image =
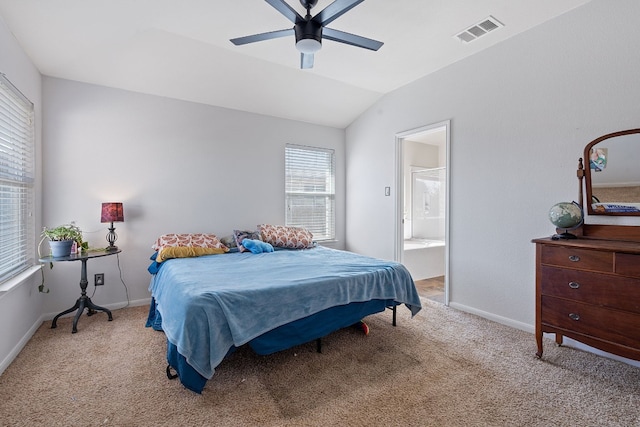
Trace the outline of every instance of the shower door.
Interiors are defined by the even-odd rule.
[[[412,239],[444,240],[445,234],[445,203],[446,167],[439,168],[421,169],[412,171],[411,214],[411,234]]]

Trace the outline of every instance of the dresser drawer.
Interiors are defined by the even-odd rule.
[[[596,305],[634,312],[640,314],[640,283],[635,279],[604,274],[546,266],[541,266],[541,294],[569,299]]]
[[[542,323],[548,325],[560,328],[614,343],[636,348],[640,347],[640,315],[591,305],[575,301],[570,301],[542,295]]]
[[[619,253],[615,253],[615,272],[618,274],[630,277],[640,278],[640,255],[635,254]]]
[[[543,245],[541,252],[541,263],[547,265],[552,265],[593,271],[608,272],[613,272],[614,261],[614,253],[612,252],[583,249],[557,246]]]

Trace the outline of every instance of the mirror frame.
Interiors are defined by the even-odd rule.
[[[625,216],[640,216],[640,212],[598,212],[594,211],[591,201],[592,201],[592,178],[591,169],[589,164],[590,152],[593,146],[605,140],[621,136],[633,134],[640,134],[640,128],[639,128],[615,132],[601,136],[587,144],[584,150],[584,157],[585,166],[584,170],[586,189],[586,201],[585,199],[588,214],[591,215]]]

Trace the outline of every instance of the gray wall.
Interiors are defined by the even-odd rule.
[[[43,81],[44,116],[43,129],[43,225],[53,226],[74,220],[85,231],[84,235],[92,247],[106,247],[107,224],[99,223],[101,202],[123,201],[126,222],[114,224],[119,237],[116,243],[123,251],[118,258],[131,301],[146,303],[150,276],[147,270],[152,244],[160,234],[176,232],[207,232],[223,236],[231,234],[234,229],[254,229],[258,223],[284,224],[285,212],[284,189],[284,148],[287,143],[333,148],[336,152],[337,248],[344,248],[344,176],[344,130],[293,121],[47,77]],[[80,264],[58,263],[44,274],[51,292],[46,296],[44,311],[48,317],[72,304],[78,296]],[[126,299],[125,287],[120,283],[117,259],[113,256],[88,261],[90,284],[94,273],[104,272],[106,285],[97,289],[93,302],[110,307],[122,307]]]
[[[575,171],[585,145],[600,135],[618,130],[640,127],[640,41],[637,18],[640,14],[640,2],[595,0],[551,21],[404,87],[386,96],[347,128],[347,249],[389,259],[394,257],[394,197],[384,197],[384,186],[395,186],[395,134],[451,118],[450,298],[453,306],[527,330],[534,330],[535,250],[530,239],[550,235],[555,231],[547,218],[548,209],[557,202],[578,199],[578,184]],[[594,216],[587,222],[607,222]],[[622,221],[632,225],[640,222],[628,219]]]

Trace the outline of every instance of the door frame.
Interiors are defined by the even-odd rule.
[[[404,140],[414,135],[428,132],[445,127],[446,149],[446,179],[445,202],[445,290],[444,301],[445,305],[449,306],[450,284],[450,270],[449,268],[450,260],[449,256],[450,252],[449,225],[450,214],[451,162],[450,149],[451,119],[396,133],[395,138],[395,201],[394,226],[394,260],[403,263],[404,243],[404,177],[403,144]]]

